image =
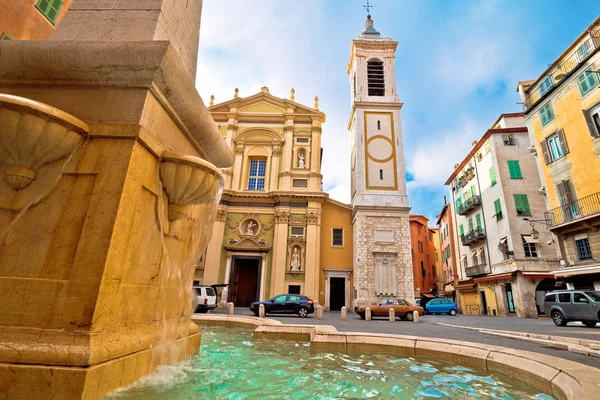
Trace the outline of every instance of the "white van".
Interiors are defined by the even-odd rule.
[[[217,298],[216,293],[214,288],[210,286],[195,285],[193,288],[195,292],[196,296],[196,304],[195,313],[206,313],[211,310],[217,307]]]

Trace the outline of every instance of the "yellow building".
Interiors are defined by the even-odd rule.
[[[289,100],[270,95],[268,88],[263,87],[259,93],[245,98],[239,97],[237,89],[232,100],[208,108],[227,143],[235,154],[234,166],[224,171],[226,183],[210,243],[202,263],[196,271],[196,279],[203,284],[229,284],[222,291],[221,304],[230,301],[241,307],[284,293],[302,293],[326,306],[335,309],[349,304],[352,263],[351,207],[331,200],[322,190],[321,157],[321,127],[327,118],[318,108],[317,98],[313,108],[295,103],[293,89]]]
[[[545,184],[539,191],[546,194],[547,210],[545,214],[545,223],[558,239],[563,266],[554,272],[555,277],[569,288],[600,290],[600,186],[600,16],[535,80],[518,83],[518,87],[525,109],[525,116],[530,137],[535,146],[540,175]]]
[[[436,277],[435,281],[437,288],[440,293],[444,291],[443,267],[441,253],[440,239],[440,235],[439,228],[429,228],[430,233],[433,235],[434,248],[435,258],[435,271]]]

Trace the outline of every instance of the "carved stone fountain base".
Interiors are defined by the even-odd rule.
[[[56,107],[84,121],[90,127],[86,145],[76,151],[59,172],[50,165],[41,166],[34,180],[23,189],[16,191],[0,178],[0,227],[10,227],[8,232],[0,235],[0,389],[11,399],[94,399],[147,375],[159,365],[176,362],[198,351],[201,339],[196,325],[190,323],[194,265],[176,272],[172,259],[181,259],[179,246],[186,243],[184,226],[192,220],[186,216],[173,221],[168,220],[169,197],[162,186],[159,173],[162,154],[167,150],[203,158],[213,157],[226,146],[202,135],[215,125],[194,88],[194,82],[168,42],[91,42],[13,41],[1,44],[0,92],[24,97]],[[41,182],[52,182],[50,190],[33,197]],[[170,252],[166,232],[174,232],[178,240]],[[20,192],[27,193],[32,202],[24,205]],[[211,215],[203,224],[211,226],[215,215]],[[208,141],[215,150],[206,151]],[[215,187],[213,203],[218,201]],[[185,208],[176,207],[178,212],[186,212]],[[10,208],[16,202],[21,208]]]

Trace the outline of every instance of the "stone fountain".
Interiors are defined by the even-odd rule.
[[[232,165],[233,157],[194,87],[202,0],[172,1],[76,0],[50,41],[0,41],[0,232],[0,348],[0,392],[10,399],[97,399],[152,372],[159,365],[177,362],[198,351],[201,336],[196,325],[190,322],[193,269],[208,240],[223,182],[219,169]]]

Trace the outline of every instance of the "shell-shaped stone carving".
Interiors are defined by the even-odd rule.
[[[5,164],[4,179],[11,187],[18,190],[24,188],[34,179],[39,169],[42,165],[62,159],[72,153],[82,141],[89,130],[87,125],[73,116],[48,105],[28,99],[10,95],[0,94],[0,163]]]
[[[218,192],[222,189],[224,182],[222,175],[218,168],[205,160],[195,157],[172,152],[164,152],[160,168],[160,175],[163,187],[169,198],[168,214],[169,220],[173,221],[178,219],[185,215],[185,210],[186,206],[194,204],[204,204],[213,202]]]

